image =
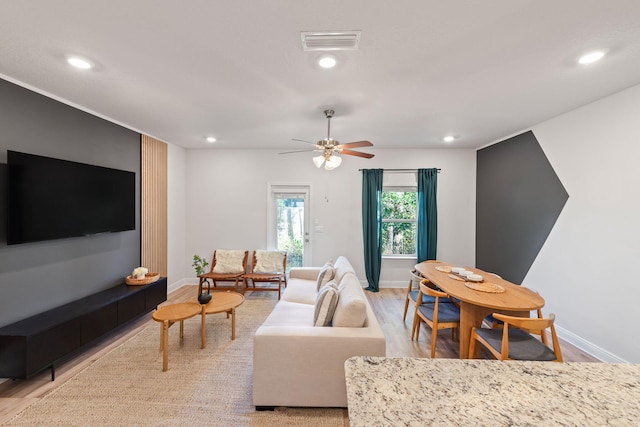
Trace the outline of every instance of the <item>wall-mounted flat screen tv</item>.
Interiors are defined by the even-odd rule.
[[[126,171],[7,150],[8,168],[7,209],[7,244],[16,244],[98,234],[108,232],[117,232],[135,229],[135,172]]]

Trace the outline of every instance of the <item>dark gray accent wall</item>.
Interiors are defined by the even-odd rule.
[[[0,326],[4,325],[121,283],[140,262],[140,134],[11,83],[0,79],[0,213],[0,312]],[[136,172],[136,229],[132,231],[9,246],[6,242],[6,172],[7,149]]]
[[[530,131],[477,151],[476,235],[476,263],[478,268],[496,273],[508,280],[518,284],[522,282],[551,231],[569,196],[552,167],[533,133]]]

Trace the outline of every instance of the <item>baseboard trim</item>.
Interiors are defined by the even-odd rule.
[[[186,285],[197,285],[198,283],[198,279],[196,278],[184,278],[176,282],[171,283],[168,287],[168,293],[172,292]]]
[[[629,363],[629,362],[606,350],[588,341],[568,330],[556,324],[555,323],[556,332],[558,337],[592,356],[605,363]]]

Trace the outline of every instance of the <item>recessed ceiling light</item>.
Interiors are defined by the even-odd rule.
[[[593,51],[580,57],[579,61],[577,61],[581,64],[589,64],[597,61],[601,59],[605,56],[605,52],[603,51]]]
[[[450,136],[445,136],[443,139],[443,141],[448,143],[453,142],[455,138],[453,137],[455,136],[448,135]]]
[[[94,67],[94,64],[90,61],[84,58],[83,58],[76,56],[70,56],[68,57],[67,58],[67,62],[74,67],[79,69],[86,70],[90,69]]]
[[[324,55],[319,58],[318,63],[322,68],[334,68],[337,63],[337,61],[335,57],[331,55]]]
[[[215,143],[217,141],[215,137],[210,136],[206,138],[206,141],[210,143]]]

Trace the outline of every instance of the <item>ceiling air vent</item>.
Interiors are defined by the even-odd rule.
[[[359,31],[341,31],[339,32],[301,32],[301,38],[304,51],[319,51],[352,50],[358,50],[361,32]]]

